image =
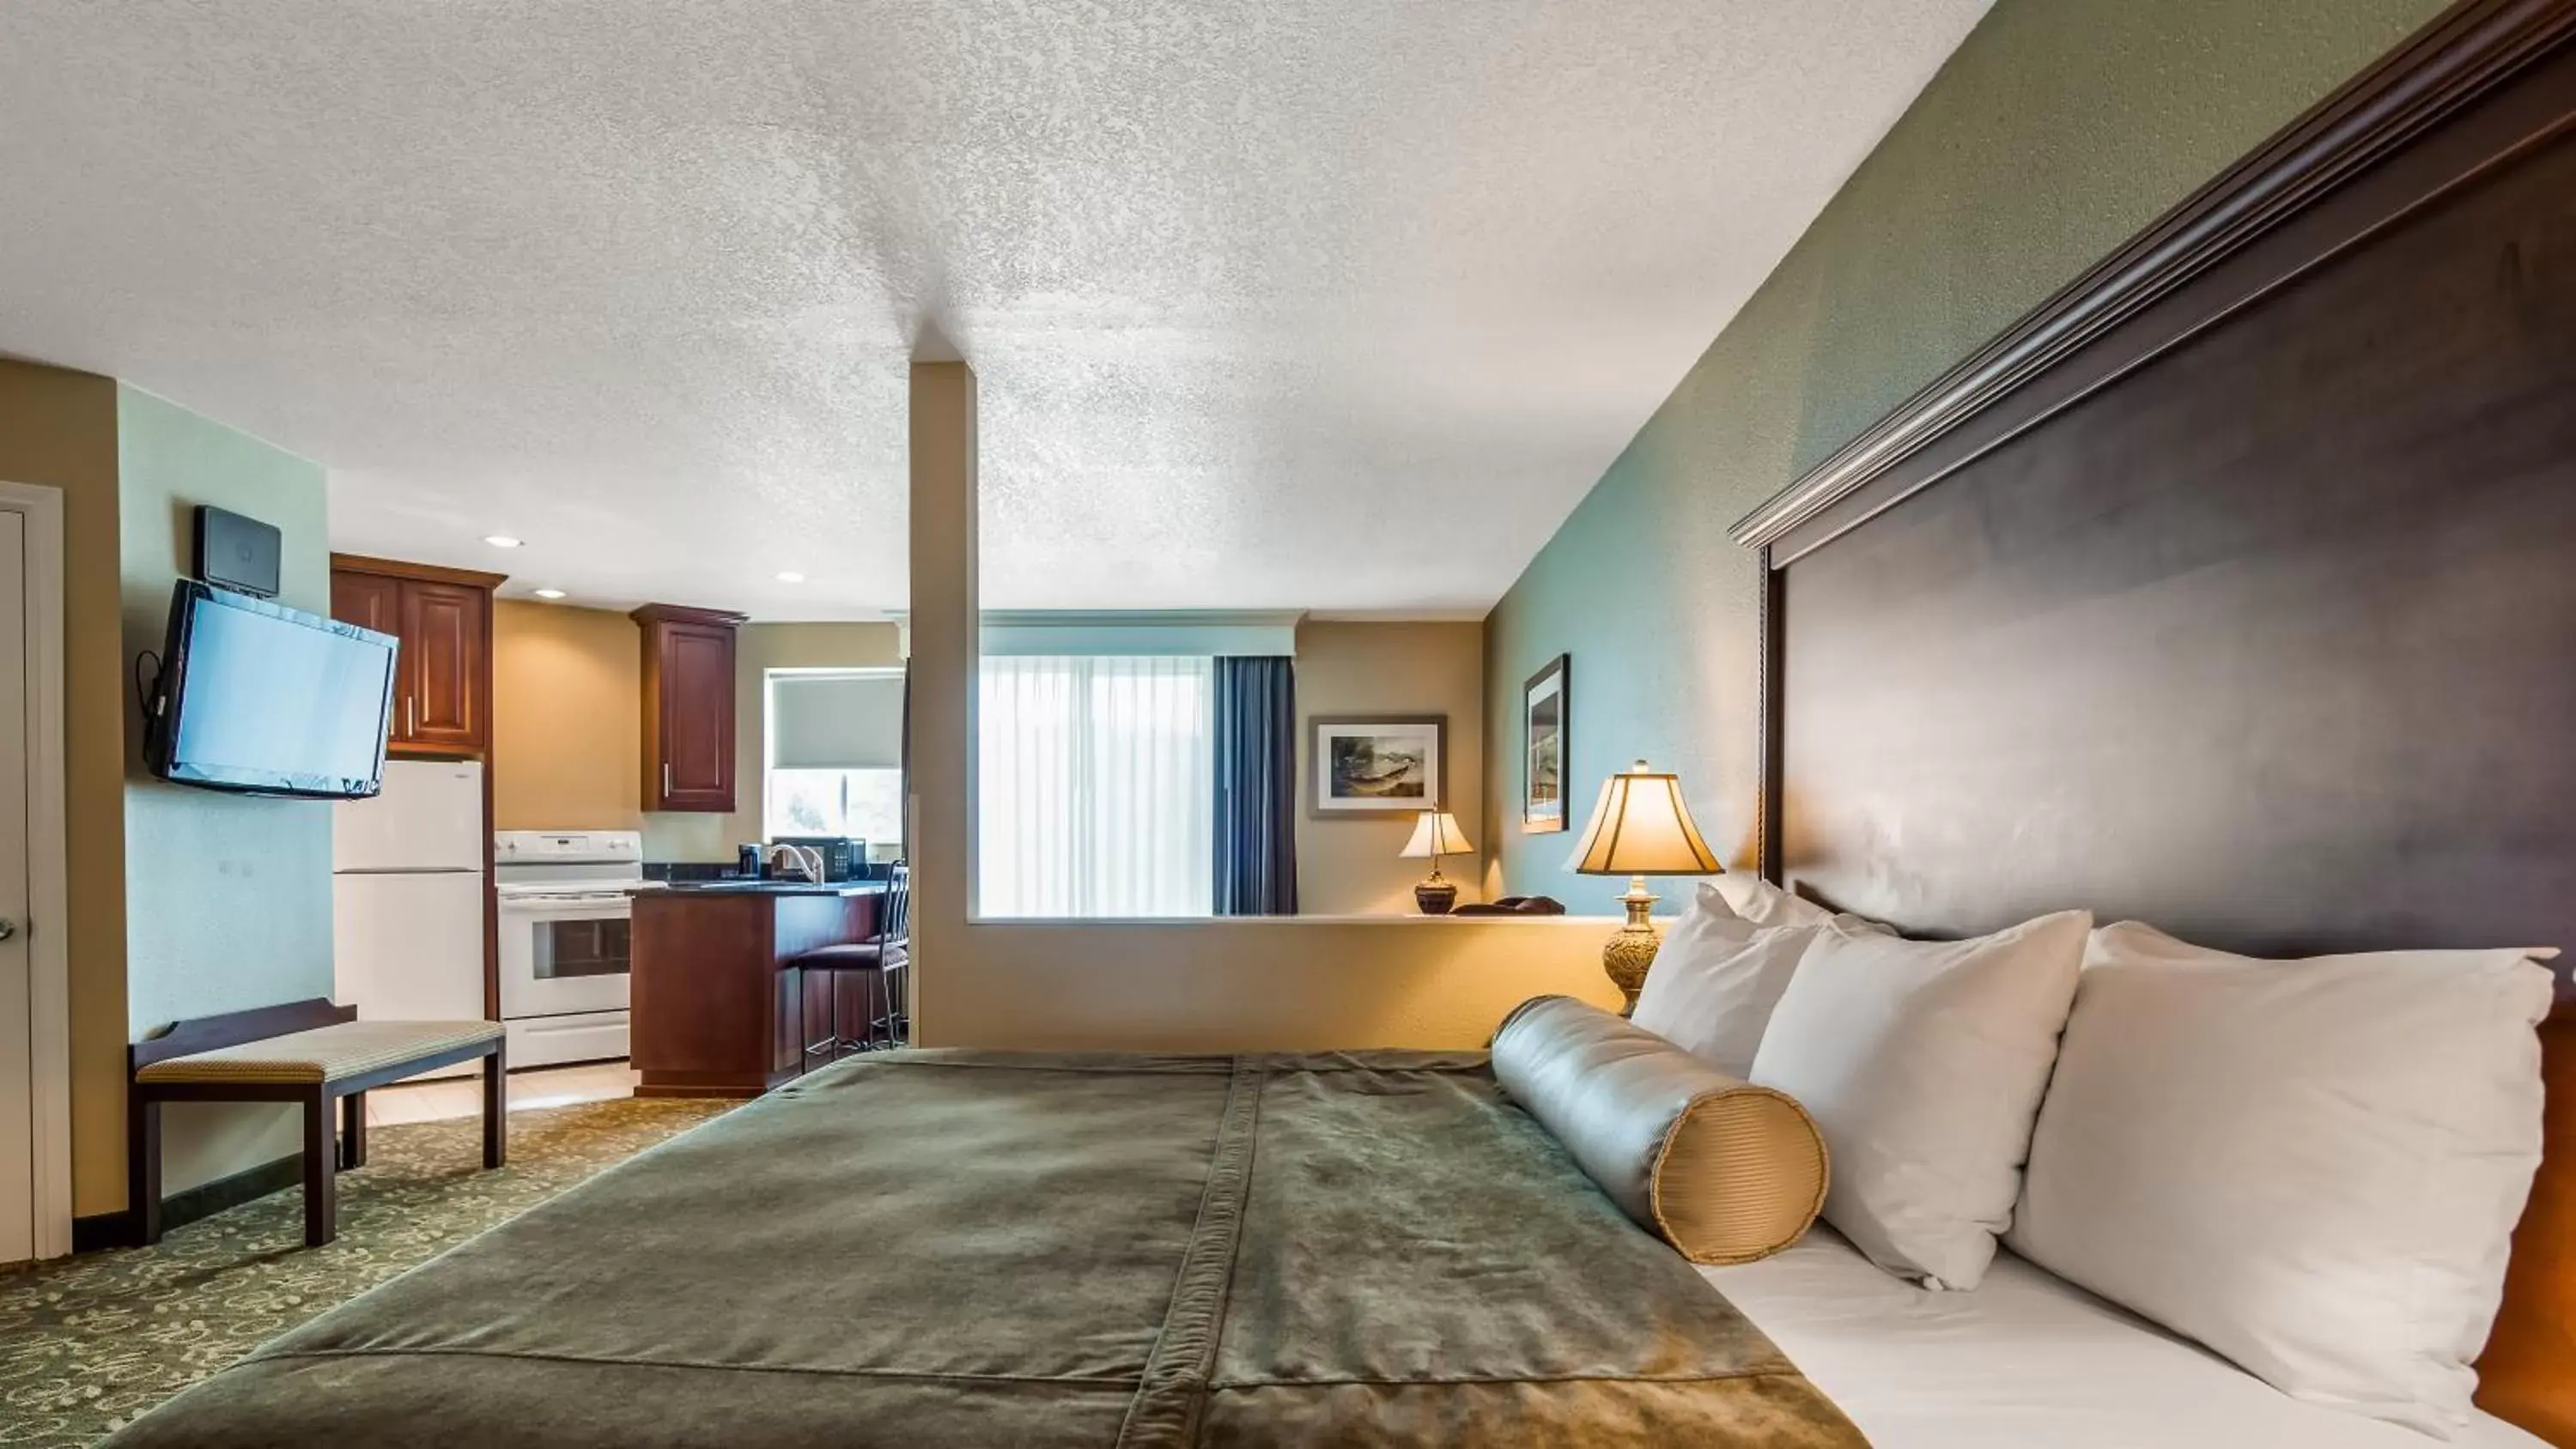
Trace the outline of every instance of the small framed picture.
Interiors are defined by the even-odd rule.
[[[1562,653],[1530,677],[1524,687],[1524,801],[1521,824],[1525,833],[1561,832],[1566,829],[1565,799],[1570,697],[1570,657]]]
[[[1416,814],[1437,805],[1443,797],[1446,715],[1313,717],[1309,723],[1311,746],[1309,813],[1315,819]]]

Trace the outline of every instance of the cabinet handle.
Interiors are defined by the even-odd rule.
[[[410,736],[416,734],[416,719],[415,700],[413,696],[405,695],[405,735]]]
[[[672,764],[666,760],[662,765],[662,795],[666,801],[673,793],[672,778]]]

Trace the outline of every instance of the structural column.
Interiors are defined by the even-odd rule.
[[[910,696],[909,857],[912,873],[912,957],[917,969],[908,971],[915,1045],[944,1045],[956,1040],[958,1022],[943,1000],[943,987],[959,978],[974,901],[975,761],[979,644],[976,377],[965,362],[915,362],[910,369]]]

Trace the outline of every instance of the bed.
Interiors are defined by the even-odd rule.
[[[1502,1098],[1481,1054],[1153,1058],[921,1051],[855,1057],[671,1142],[290,1333],[142,1418],[108,1441],[118,1449],[448,1445],[609,1446],[1023,1446],[1680,1444],[1856,1449],[1862,1439],[1768,1342],[1664,1244],[1634,1227],[1535,1122]]]
[[[2425,1449],[2436,1441],[2413,1429],[2291,1399],[2234,1366],[2005,1252],[1975,1292],[1945,1293],[1911,1287],[1870,1263],[1829,1228],[1819,1225],[1796,1248],[1756,1264],[1700,1270],[1846,1413],[1876,1449]],[[2455,1449],[2541,1449],[2543,1441],[2489,1414],[2451,1442]]]

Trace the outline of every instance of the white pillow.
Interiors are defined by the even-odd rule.
[[[1834,913],[1747,871],[1721,874],[1708,883],[1717,893],[1726,908],[1745,920],[1761,926],[1821,926],[1832,922]]]
[[[1832,924],[1851,931],[1870,931],[1893,934],[1891,927],[1856,915],[1838,914],[1750,873],[1726,873],[1703,886],[1703,891],[1713,887],[1720,903],[1733,914],[1759,927],[1817,927]]]
[[[2055,1273],[2199,1341],[2293,1396],[2445,1434],[2470,1422],[2475,1361],[2498,1310],[2510,1241],[2541,1155],[2543,1092],[2537,1025],[2551,1007],[2552,977],[2522,950],[2401,952],[2270,962],[2195,947],[2127,921],[2097,931],[2036,1135],[2012,1247]]]
[[[1712,884],[1699,885],[1691,905],[1665,934],[1631,1016],[1634,1024],[1661,1036],[1728,1075],[1743,1079],[1747,1074],[1775,1006],[1819,928],[1759,928],[1730,912]]]
[[[1811,943],[1768,1023],[1748,1078],[1796,1098],[1819,1124],[1831,1156],[1834,1175],[1822,1216],[1882,1268],[1930,1286],[1969,1290],[1982,1279],[2019,1192],[2019,1172],[2076,986],[2091,917],[2079,911],[2046,916],[1979,939],[1931,943],[1828,927]]]

